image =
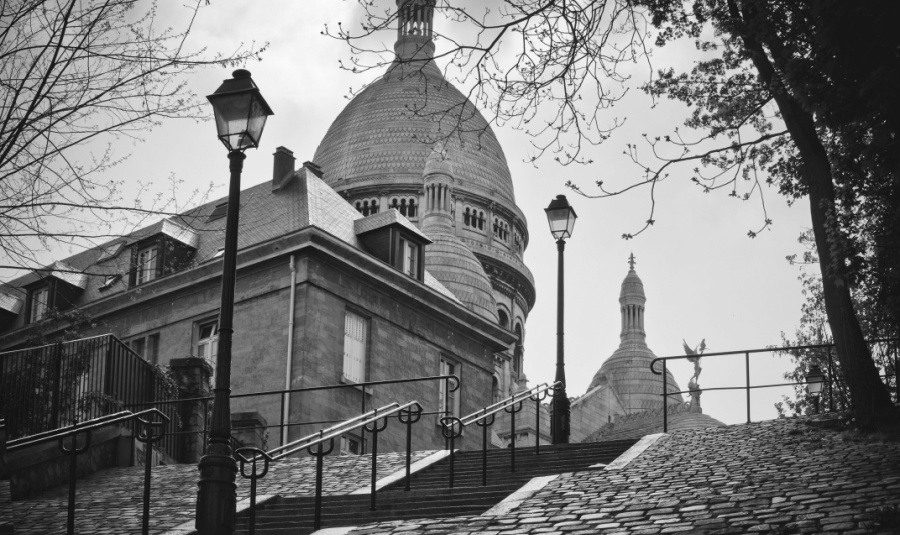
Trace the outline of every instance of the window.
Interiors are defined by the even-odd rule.
[[[367,216],[377,214],[379,211],[379,204],[376,198],[371,199],[359,200],[355,202],[355,207],[363,216]]]
[[[158,364],[159,338],[159,332],[146,337],[142,337],[131,340],[127,345],[144,360],[152,364]]]
[[[153,280],[157,277],[158,257],[158,247],[154,245],[139,250],[137,255],[136,276],[136,284],[142,284]]]
[[[418,245],[401,238],[402,272],[413,278],[418,278],[418,259],[419,249]]]
[[[406,217],[413,219],[417,217],[417,206],[415,197],[411,197],[407,198],[392,198],[391,201],[390,207],[397,210]]]
[[[31,324],[32,323],[38,322],[46,317],[48,310],[50,292],[49,291],[49,287],[44,286],[31,291],[31,306],[29,319]]]
[[[447,387],[452,385],[452,380],[450,381],[439,381],[440,388],[439,407],[439,411],[443,413],[449,411],[449,415],[456,416],[460,416],[460,390],[452,391]],[[452,361],[442,357],[440,361],[440,371],[439,375],[455,375],[460,379],[460,368],[458,364]]]
[[[199,325],[198,330],[198,334],[196,350],[196,356],[207,360],[215,370],[215,364],[218,346],[218,325],[217,321],[204,323]]]
[[[113,287],[121,278],[121,274],[117,274],[111,275],[105,277],[103,285],[98,289],[101,291],[106,291]]]
[[[365,381],[366,360],[368,341],[368,319],[358,314],[347,311],[345,317],[344,353],[343,358],[343,372],[342,379],[349,382],[358,383]]]
[[[217,205],[208,217],[207,222],[210,222],[221,218],[227,216],[227,206],[228,204],[227,201]]]
[[[352,434],[350,435],[341,435],[340,453],[345,454],[360,455],[364,453],[364,440],[357,436]]]
[[[141,359],[146,360],[145,351],[145,338],[139,338],[130,341],[129,346]]]

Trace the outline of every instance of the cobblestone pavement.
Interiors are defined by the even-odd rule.
[[[76,516],[76,533],[98,535],[122,535],[140,532],[143,503],[143,467],[107,469],[77,481]],[[154,467],[151,476],[151,533],[158,535],[178,525],[193,520],[199,473],[196,465],[171,465]],[[13,523],[16,535],[31,534],[47,535],[65,533],[67,514],[68,487],[64,486],[40,494],[28,500],[0,503],[0,518]],[[268,475],[258,481],[258,495],[300,496],[313,494],[315,481],[315,459],[305,458],[281,461],[272,465]],[[324,464],[323,491],[327,494],[345,494],[367,485],[371,474],[371,456],[328,456]],[[405,453],[388,453],[379,455],[378,466],[379,479],[404,467]],[[237,501],[249,498],[249,481],[238,476]],[[425,451],[414,454],[413,462],[434,452]]]
[[[516,509],[502,516],[440,519],[373,524],[351,531],[352,535],[399,534],[407,535],[470,534],[665,534],[669,533],[714,534],[768,533],[773,534],[823,534],[900,533],[900,524],[879,527],[878,508],[893,506],[894,523],[900,519],[900,442],[862,438],[856,435],[813,427],[806,420],[789,419],[726,427],[677,432],[661,439],[622,470],[583,472],[559,477]]]

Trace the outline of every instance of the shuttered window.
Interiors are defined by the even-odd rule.
[[[365,381],[366,360],[369,324],[368,319],[347,310],[345,318],[343,377],[346,381],[357,383]]]

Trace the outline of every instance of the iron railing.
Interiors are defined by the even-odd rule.
[[[702,392],[734,390],[746,390],[746,422],[751,423],[751,391],[757,389],[793,386],[808,384],[807,381],[758,385],[751,385],[750,374],[750,356],[765,353],[779,353],[824,351],[825,356],[820,358],[827,361],[827,404],[832,413],[836,408],[835,386],[838,391],[838,401],[843,411],[847,405],[847,397],[842,375],[834,362],[834,344],[816,344],[812,345],[777,347],[688,355],[657,357],[650,362],[650,370],[657,375],[662,375],[663,389],[661,396],[663,400],[663,432],[668,432],[668,396],[686,394],[690,394],[691,390],[668,392],[667,375],[667,361],[676,360],[743,355],[745,367],[745,386],[701,388]],[[900,404],[900,381],[898,381],[898,356],[900,345],[900,339],[877,339],[866,342],[870,344],[887,344],[881,348],[885,351],[882,356],[885,362],[893,361],[894,374],[881,374],[881,378],[885,379],[886,386],[890,388],[890,377],[893,376],[896,399]],[[658,371],[655,364],[662,361],[662,370]],[[889,353],[893,353],[892,359]]]
[[[261,429],[279,429],[281,436],[286,436],[286,430],[293,427],[313,425],[328,425],[344,422],[344,419],[337,419],[291,422],[285,422],[283,400],[290,394],[345,389],[359,389],[363,394],[359,415],[366,414],[367,398],[366,392],[372,392],[374,387],[423,382],[444,382],[444,392],[456,392],[460,387],[460,379],[455,375],[439,375],[423,377],[389,380],[369,381],[357,383],[346,383],[289,389],[237,394],[230,395],[231,400],[272,396],[280,396],[282,409],[280,423],[260,426]],[[202,405],[202,413],[209,414],[213,396],[207,396],[172,400],[150,401],[126,405],[126,408],[133,410],[150,407],[158,408],[169,414],[177,414],[179,405],[191,403],[198,403]],[[203,418],[203,429],[175,431],[171,433],[173,439],[193,435],[201,435],[204,446],[207,441],[209,418]],[[443,410],[423,410],[422,415],[437,415],[446,416],[450,415],[451,408],[446,404]]]
[[[39,434],[62,426],[70,422],[92,420],[119,410],[155,400],[170,400],[174,397],[162,384],[154,367],[114,336],[107,334],[89,338],[0,353],[0,419],[6,418],[8,435],[12,439]],[[168,436],[161,448],[174,459],[179,459],[179,442]],[[167,418],[174,419],[173,409],[167,412]]]
[[[234,452],[240,463],[241,476],[251,480],[250,503],[249,534],[254,535],[255,525],[256,481],[268,474],[269,464],[304,450],[316,458],[316,468],[314,518],[314,529],[319,531],[321,524],[323,459],[334,451],[334,440],[351,431],[363,429],[372,435],[372,446],[370,507],[372,511],[377,510],[376,497],[378,442],[378,434],[385,430],[389,418],[395,416],[406,426],[406,460],[407,490],[409,490],[409,481],[411,457],[411,425],[419,420],[422,414],[422,407],[417,401],[411,401],[402,405],[395,402],[373,410],[274,449],[267,451],[254,447],[243,447]],[[263,464],[262,471],[257,471],[257,464],[261,460]],[[246,469],[248,464],[251,468],[249,474]],[[327,449],[323,446],[327,443]]]
[[[522,403],[529,399],[535,402],[536,421],[535,426],[535,456],[540,454],[540,402],[545,399],[550,390],[554,390],[563,386],[562,382],[558,381],[549,385],[545,383],[524,391],[519,392],[461,418],[450,416],[441,417],[442,432],[449,441],[449,487],[454,488],[454,460],[455,440],[463,435],[465,429],[473,423],[482,428],[482,486],[487,486],[487,443],[488,427],[494,424],[495,415],[502,411],[510,413],[510,471],[515,473],[516,439],[515,414],[522,410]]]
[[[158,409],[150,409],[136,413],[125,411],[98,417],[91,420],[7,442],[7,451],[12,452],[48,442],[57,441],[60,451],[69,457],[69,482],[67,512],[67,535],[75,535],[75,505],[77,466],[77,457],[90,449],[92,431],[112,425],[119,425],[131,423],[136,425],[135,438],[144,444],[144,474],[142,524],[142,535],[149,535],[149,530],[152,453],[152,445],[165,437],[165,427],[169,422],[169,418]],[[80,434],[83,438],[80,445],[78,438]],[[68,448],[65,439],[69,439]]]

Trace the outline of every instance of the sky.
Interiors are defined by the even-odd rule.
[[[803,199],[790,207],[773,189],[763,193],[773,226],[753,240],[746,235],[763,221],[758,196],[746,202],[729,199],[722,193],[703,194],[688,181],[692,166],[677,169],[657,190],[656,225],[635,239],[624,241],[621,234],[637,231],[648,215],[649,199],[646,189],[599,201],[582,198],[564,186],[569,179],[591,193],[594,180],[623,185],[639,180],[641,171],[621,154],[627,143],[642,143],[641,134],[666,135],[685,120],[686,109],[665,101],[656,106],[641,91],[633,90],[608,116],[625,120],[625,125],[590,155],[594,164],[562,167],[548,157],[531,165],[528,136],[507,126],[494,128],[513,176],[516,200],[528,219],[530,240],[524,259],[536,281],[537,301],[526,323],[525,370],[531,384],[553,380],[556,357],[556,302],[557,252],[543,210],[556,195],[566,194],[579,217],[565,253],[566,308],[565,343],[568,395],[581,395],[605,359],[618,347],[620,325],[618,295],[632,253],[647,296],[646,323],[648,345],[659,356],[682,355],[682,338],[694,347],[704,338],[710,352],[751,349],[780,344],[782,331],[792,336],[799,319],[802,300],[798,266],[791,266],[784,257],[802,251],[796,239],[810,225],[808,204]],[[248,151],[243,174],[243,188],[272,179],[272,153],[281,145],[293,151],[299,163],[311,159],[330,124],[347,103],[350,92],[373,80],[376,73],[354,74],[341,70],[337,61],[351,58],[348,45],[320,34],[326,25],[362,23],[357,2],[336,0],[215,0],[202,8],[186,46],[229,52],[243,44],[270,42],[262,61],[245,64],[275,114],[269,118],[259,150]],[[185,182],[185,189],[214,187],[214,197],[225,196],[228,174],[226,151],[217,139],[211,118],[205,121],[171,120],[146,133],[142,143],[121,142],[116,151],[131,155],[109,178],[160,184],[170,174]],[[704,358],[700,387],[742,386],[745,380],[744,358]],[[705,412],[728,424],[746,420],[745,392],[705,393],[701,401]],[[789,368],[787,358],[765,355],[751,359],[751,382],[758,385],[781,382],[781,374]],[[212,93],[231,72],[231,67],[196,71],[186,82],[200,96]],[[751,405],[752,420],[774,418],[779,392],[756,390]],[[656,55],[658,64],[691,65],[691,48],[675,48]],[[185,10],[176,2],[163,2],[160,16],[177,27],[184,24]],[[670,366],[683,389],[692,373],[691,366],[683,362]],[[382,40],[390,48],[396,33],[386,32]],[[377,0],[392,7],[394,0]]]

